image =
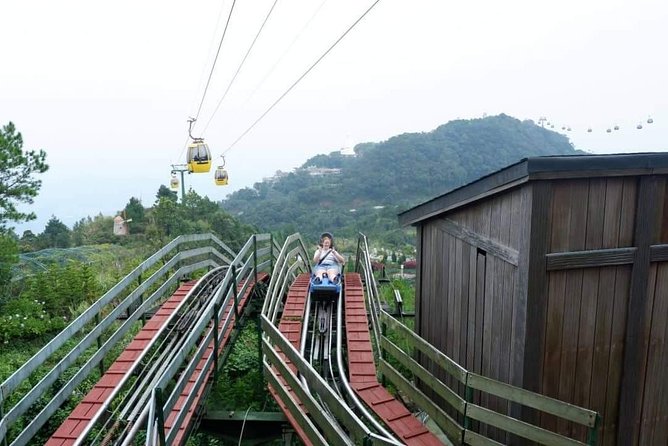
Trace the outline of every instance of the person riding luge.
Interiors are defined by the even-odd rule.
[[[341,268],[345,263],[345,258],[335,250],[332,233],[326,232],[321,235],[317,251],[316,249],[313,259],[314,265],[314,284],[320,284],[325,278],[335,284],[340,283]]]

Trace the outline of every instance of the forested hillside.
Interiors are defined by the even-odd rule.
[[[339,235],[352,236],[359,230],[391,244],[406,242],[411,232],[398,227],[396,213],[529,156],[535,156],[578,153],[564,135],[543,128],[530,121],[523,121],[504,115],[479,119],[452,121],[426,133],[408,133],[393,137],[384,142],[359,144],[354,148],[355,156],[342,155],[339,151],[313,157],[293,172],[233,193],[223,203],[223,207],[233,215],[264,230],[282,233],[298,231],[313,238],[323,230],[336,231]]]

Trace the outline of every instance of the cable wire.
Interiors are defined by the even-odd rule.
[[[211,70],[208,77],[207,81],[200,103],[195,117],[195,121],[197,120],[201,111],[212,77],[222,46],[232,15],[236,2],[236,0],[233,1],[223,32],[214,60]]]
[[[292,48],[301,36],[305,30],[309,27],[311,23],[318,14],[324,5],[328,0],[323,0],[318,7],[314,12],[306,23],[295,36],[291,42],[274,64],[267,72],[249,96],[244,105],[244,106],[253,98],[256,93],[269,77],[275,70]]]
[[[234,82],[253,48],[260,35],[266,24],[278,1],[279,0],[274,0],[274,1],[261,26],[238,67],[233,77],[229,83],[226,89],[213,112],[210,118],[207,122],[202,132],[203,135],[208,128],[209,125],[213,119],[223,101],[227,95]]]
[[[228,152],[244,137],[289,93],[309,72],[313,70],[318,63],[355,27],[381,0],[375,0],[373,4],[335,41],[299,78],[258,118],[222,153],[223,155]]]

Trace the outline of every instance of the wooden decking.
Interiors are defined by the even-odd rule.
[[[79,404],[45,444],[49,446],[57,446],[74,445],[78,437],[90,423],[94,417],[103,407],[105,401],[121,382],[126,374],[130,372],[133,366],[142,353],[166,326],[169,317],[190,292],[196,282],[192,281],[184,284],[168,299],[144,326],[114,363],[109,368],[99,381],[88,393]]]
[[[279,330],[298,351],[301,345],[301,333],[304,321],[306,303],[308,296],[310,274],[304,273],[298,276],[290,287],[278,328]],[[292,415],[288,407],[281,399],[276,390],[269,386],[269,390],[283,412],[303,443],[308,446],[312,445],[304,431],[297,421]],[[296,366],[287,358],[284,353],[278,353],[292,371],[297,372]],[[299,402],[299,399],[291,389],[289,391],[294,400]],[[307,411],[300,402],[301,409],[305,412]]]
[[[441,441],[414,417],[402,403],[395,398],[377,381],[375,365],[369,329],[362,282],[359,273],[346,273],[344,284],[345,308],[345,327],[347,343],[349,378],[350,384],[360,398],[388,427],[402,441],[409,445],[442,445]]]

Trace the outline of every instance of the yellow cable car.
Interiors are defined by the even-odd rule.
[[[170,180],[170,188],[173,190],[178,190],[179,186],[179,181],[175,173],[173,173]]]
[[[192,136],[192,129],[193,123],[197,120],[194,118],[188,119],[189,125],[188,133],[192,141],[188,146],[186,162],[190,173],[208,173],[211,168],[211,154],[209,149],[203,138],[197,138]]]
[[[194,173],[206,173],[210,171],[211,167],[211,154],[207,145],[203,139],[193,139],[192,143],[188,145],[187,162],[189,172]]]
[[[215,172],[214,178],[215,182],[215,184],[220,186],[223,185],[228,185],[228,174],[226,170],[225,171],[224,166],[218,166]]]

